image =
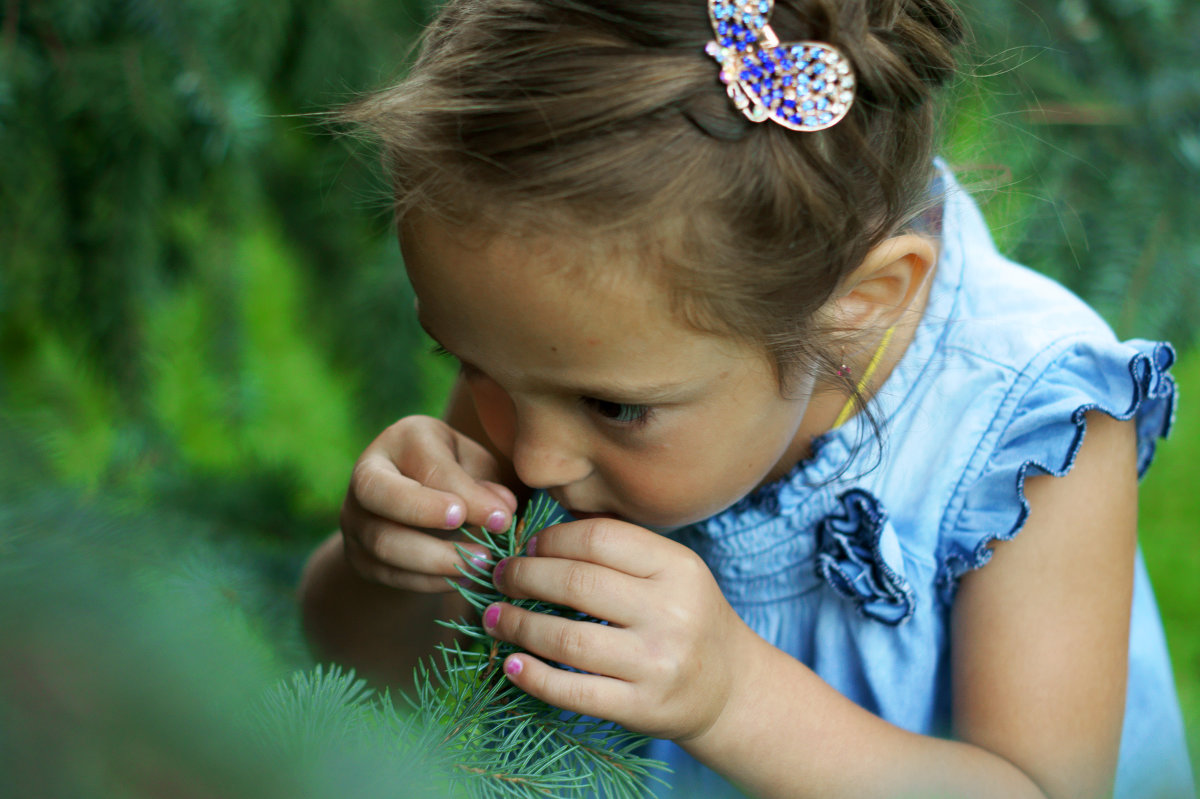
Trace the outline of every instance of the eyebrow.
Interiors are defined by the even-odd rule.
[[[621,404],[649,404],[681,401],[689,397],[681,397],[678,392],[687,384],[676,382],[637,385],[610,383],[603,386],[566,382],[553,384],[556,389],[563,392]],[[438,347],[468,366],[475,366],[457,355],[438,338],[417,314],[418,323],[427,336],[436,343]]]

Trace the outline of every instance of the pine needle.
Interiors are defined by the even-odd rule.
[[[439,655],[417,670],[417,698],[414,709],[425,725],[436,725],[446,731],[439,745],[455,752],[453,782],[470,797],[573,797],[596,796],[632,799],[654,795],[649,782],[663,783],[667,765],[640,755],[647,738],[628,732],[613,723],[557,709],[521,691],[504,676],[501,666],[506,656],[520,649],[490,637],[478,621],[461,619],[441,622],[470,642],[466,648],[459,643],[439,647]],[[507,530],[497,534],[462,529],[470,541],[486,548],[491,562],[524,554],[530,538],[557,519],[560,511],[551,499],[540,495]],[[600,622],[572,609],[532,599],[512,600],[500,594],[492,584],[488,570],[472,566],[458,569],[467,580],[452,583],[479,615],[493,602],[504,601],[537,612]],[[471,564],[471,553],[460,546],[460,554]]]

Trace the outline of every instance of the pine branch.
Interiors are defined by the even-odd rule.
[[[473,799],[582,799],[588,797],[639,799],[652,796],[651,782],[663,783],[667,766],[640,754],[647,739],[604,720],[560,710],[525,693],[503,675],[503,660],[518,648],[490,637],[478,622],[461,619],[442,623],[461,634],[462,642],[442,646],[416,669],[413,694],[405,697],[408,708],[396,708],[388,695],[371,694],[353,672],[334,667],[298,673],[265,694],[252,712],[251,725],[276,757],[287,763],[327,762],[333,771],[340,767],[336,752],[358,752],[363,763],[387,761],[381,775],[412,774],[428,778],[423,789],[408,781],[405,795],[441,796],[434,786],[446,788],[451,796]],[[544,497],[531,504],[523,518],[499,534],[463,530],[468,539],[486,548],[492,561],[523,554],[531,537],[556,519],[559,509]],[[487,566],[462,570],[468,579],[454,585],[479,614],[493,601],[509,601],[533,611],[600,623],[605,623],[566,607],[533,600],[508,600],[494,588]]]
[[[425,740],[450,774],[452,783],[468,796],[483,798],[502,796],[537,797],[605,796],[633,799],[652,795],[648,781],[662,782],[666,766],[639,754],[647,739],[606,721],[557,709],[523,692],[504,676],[501,666],[506,656],[520,649],[490,637],[478,621],[462,620],[442,622],[470,642],[468,646],[457,644],[440,646],[438,655],[418,668],[416,697],[411,701],[417,721],[426,732],[437,731],[437,741]],[[508,530],[497,534],[462,529],[469,540],[486,548],[492,562],[523,554],[531,537],[558,518],[559,508],[547,497],[539,497]],[[492,584],[488,567],[459,568],[466,579],[453,584],[480,616],[492,602],[505,601],[532,611],[599,623],[605,623],[569,608],[532,599],[512,600],[500,594]],[[471,553],[460,545],[460,554],[471,564]]]

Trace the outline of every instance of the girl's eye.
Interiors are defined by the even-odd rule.
[[[440,357],[450,358],[457,361],[461,373],[468,378],[479,374],[478,370],[469,364],[464,362],[452,353],[447,350],[440,344],[434,344],[430,349],[431,354]]]
[[[588,397],[584,397],[584,402],[596,413],[602,417],[617,423],[630,425],[643,424],[650,418],[651,408],[645,405],[628,404],[612,402]]]

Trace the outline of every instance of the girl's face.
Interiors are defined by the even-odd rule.
[[[734,338],[700,332],[673,318],[666,290],[627,264],[613,264],[607,275],[595,276],[604,263],[586,265],[593,271],[563,267],[571,248],[499,235],[478,244],[469,241],[470,229],[449,227],[425,218],[406,223],[401,242],[422,325],[443,348],[459,360],[481,421],[494,446],[510,459],[523,484],[543,490],[576,515],[605,514],[650,527],[670,528],[701,520],[725,508],[767,480],[781,476],[807,452],[809,436],[799,433],[811,387],[799,387],[800,398],[782,398],[771,364],[760,349]]]

